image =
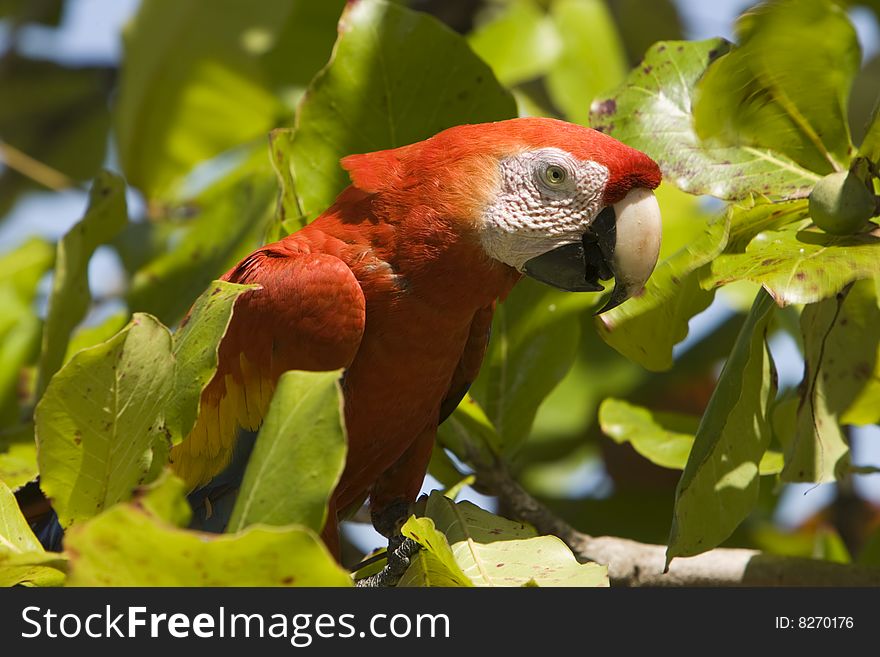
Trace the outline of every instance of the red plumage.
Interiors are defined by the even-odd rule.
[[[549,119],[522,119],[491,124],[455,127],[422,142],[391,150],[346,157],[341,161],[353,182],[324,214],[300,231],[252,253],[223,277],[226,281],[261,284],[263,288],[245,293],[237,301],[229,329],[221,344],[217,374],[205,390],[199,420],[191,435],[172,451],[174,465],[191,486],[204,484],[228,463],[237,424],[255,429],[267,407],[276,379],[287,369],[320,370],[344,368],[345,417],[349,444],[346,468],[333,496],[324,540],[337,548],[335,513],[361,503],[370,494],[374,509],[415,498],[424,478],[444,400],[458,398],[477,374],[485,350],[495,301],[504,298],[521,275],[514,269],[485,255],[478,234],[479,215],[494,191],[498,159],[527,149],[556,146],[580,158],[601,161],[611,172],[604,196],[611,204],[634,186],[656,187],[660,174],[651,159],[598,132]]]

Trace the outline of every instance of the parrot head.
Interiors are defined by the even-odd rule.
[[[592,129],[549,119],[523,119],[514,121],[516,137],[497,158],[498,175],[494,198],[488,203],[482,217],[481,236],[483,247],[491,256],[544,283],[568,291],[603,291],[602,281],[614,280],[614,289],[601,312],[611,309],[642,290],[657,261],[661,236],[660,210],[652,190],[658,186],[661,176],[658,165],[646,155]]]
[[[406,195],[410,203],[444,208],[444,214],[461,216],[487,256],[541,282],[566,291],[603,291],[602,281],[614,280],[614,288],[601,312],[609,310],[642,290],[657,262],[661,237],[660,209],[652,190],[658,186],[662,175],[657,164],[647,155],[595,130],[557,120],[542,118],[523,118],[493,123],[455,126],[423,142],[388,151],[347,157],[341,162],[349,172],[355,185],[366,191]]]

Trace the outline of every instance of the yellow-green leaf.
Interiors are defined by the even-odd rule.
[[[547,74],[546,83],[550,96],[569,121],[589,125],[591,103],[600,94],[612,90],[625,79],[627,68],[626,55],[615,23],[605,3],[601,0],[557,0],[549,6],[553,24],[561,39],[562,47],[560,55]]]
[[[724,253],[713,260],[710,267],[703,272],[701,283],[704,287],[715,287],[741,280],[747,280],[762,285],[780,305],[798,303],[813,303],[836,295],[848,284],[856,280],[880,276],[880,228],[868,233],[845,236],[835,236],[801,225],[786,229],[761,231],[749,244],[744,252]]]
[[[85,523],[68,529],[64,544],[71,554],[69,584],[73,586],[351,586],[351,577],[335,561],[317,535],[303,527],[271,527],[253,526],[238,534],[210,534],[180,529],[157,518],[135,505],[120,505]]]
[[[65,561],[62,555],[45,551],[22,515],[12,491],[0,481],[0,587],[20,585],[37,586],[56,586],[63,583],[65,576]]]
[[[129,325],[109,341],[78,353],[54,376],[36,409],[35,419],[42,489],[51,500],[63,527],[90,517],[118,502],[129,498],[134,488],[146,479],[154,459],[154,445],[168,442],[159,420],[172,390],[174,361],[170,333],[150,315],[136,314]]]
[[[155,233],[163,233],[161,247],[152,259],[135,269],[127,296],[128,305],[132,309],[152,314],[171,327],[181,319],[197,297],[214,280],[259,246],[272,212],[277,190],[265,145],[261,144],[245,151],[242,160],[227,174],[217,180],[188,201],[188,209],[195,215],[170,232],[163,221],[150,229]]]
[[[201,393],[213,377],[218,365],[218,350],[220,341],[225,334],[232,316],[234,304],[238,296],[258,286],[235,284],[217,279],[196,300],[186,320],[174,335],[172,351],[174,358],[174,386],[165,409],[165,426],[170,430],[172,442],[176,444],[189,434],[197,417]]]
[[[554,289],[530,279],[520,281],[505,301],[497,306],[488,347],[479,375],[470,388],[470,395],[481,405],[500,438],[503,452],[511,455],[519,449],[529,434],[537,410],[546,397],[566,375],[576,355],[581,329],[576,313],[595,304],[597,294],[571,294]]]
[[[272,525],[300,524],[320,533],[327,518],[327,503],[343,471],[347,446],[342,410],[344,406],[339,382],[342,372],[306,372],[295,371],[285,373],[280,379],[251,456],[227,530],[236,531],[257,523]]]
[[[482,408],[470,395],[466,395],[453,413],[439,426],[437,439],[439,444],[467,462],[485,464],[491,464],[501,450],[501,438]]]
[[[341,157],[400,146],[425,139],[445,128],[464,123],[476,123],[511,118],[517,114],[514,99],[496,80],[490,68],[471,51],[464,38],[449,29],[431,16],[379,0],[361,0],[348,5],[339,23],[339,36],[330,62],[313,81],[298,109],[296,130],[293,137],[291,161],[301,212],[311,219],[327,208],[349,181],[338,162]]]
[[[649,49],[642,63],[631,72],[624,85],[613,95],[594,102],[591,111],[592,126],[648,154],[659,163],[665,178],[681,189],[693,194],[708,194],[727,200],[739,200],[759,193],[775,199],[805,198],[819,176],[800,166],[784,155],[752,146],[733,146],[701,140],[693,126],[694,87],[711,63],[729,50],[729,44],[721,38],[696,42],[677,41],[659,42]]]
[[[704,226],[702,234],[658,264],[641,295],[596,318],[594,322],[598,332],[604,341],[621,353],[649,370],[658,371],[669,369],[673,364],[673,347],[687,336],[690,318],[708,308],[715,294],[700,287],[699,271],[721,253],[727,243],[730,223],[727,217]]]
[[[428,517],[413,517],[407,520],[401,529],[402,534],[420,544],[425,550],[424,554],[419,554],[402,579],[404,586],[445,586],[468,587],[474,586],[470,578],[463,572],[447,539],[442,532],[438,531],[433,520]]]
[[[424,517],[410,519],[403,529],[404,534],[419,543],[432,558],[412,565],[417,571],[404,576],[407,583],[438,581],[454,582],[458,585],[491,586],[608,586],[607,569],[597,564],[580,564],[566,545],[555,536],[537,536],[533,528],[491,514],[468,502],[454,503],[437,490],[426,500]]]
[[[38,238],[30,238],[14,249],[0,256],[0,285],[11,283],[19,298],[30,301],[35,297],[37,285],[44,274],[53,265],[55,257],[55,249],[45,240]]]
[[[798,406],[794,434],[783,436],[786,463],[782,475],[783,480],[799,482],[830,482],[849,465],[849,448],[838,419],[842,409],[851,399],[834,390],[842,385],[852,391],[852,383],[831,375],[841,365],[834,361],[840,358],[851,360],[853,355],[876,351],[876,346],[847,342],[845,348],[849,355],[840,354],[839,343],[827,349],[830,335],[838,328],[838,339],[847,333],[848,322],[838,327],[838,321],[842,318],[846,295],[840,295],[805,307],[801,315],[801,326],[804,342],[804,377],[800,387],[801,401]],[[824,367],[829,361],[831,373]]]
[[[127,216],[124,181],[118,176],[104,171],[93,182],[89,198],[89,206],[83,219],[71,228],[58,244],[53,284],[44,331],[37,386],[37,396],[43,393],[51,378],[63,363],[71,333],[77,325],[86,315],[91,299],[88,286],[88,265],[91,257],[97,247],[112,240],[127,222]]]
[[[741,16],[737,23],[738,46],[710,66],[698,85],[694,114],[697,132],[704,139],[716,138],[731,146],[751,146],[786,155],[806,169],[823,174],[846,168],[851,154],[846,105],[851,85],[860,63],[860,51],[855,31],[843,8],[829,0],[777,0],[762,4]]]
[[[267,233],[267,242],[275,241],[305,226],[307,222],[299,209],[297,199],[291,159],[294,130],[285,128],[279,128],[272,131],[269,136],[270,157],[272,166],[276,176],[279,189],[278,193],[274,220]]]
[[[769,444],[771,434],[769,410],[776,393],[775,369],[766,342],[766,330],[775,306],[771,297],[762,290],[757,297],[722,372],[699,426],[687,464],[677,487],[675,507],[667,552],[667,563],[677,556],[691,556],[712,549],[725,540],[749,513],[757,502],[759,482],[759,464]]]
[[[226,150],[265,135],[284,111],[282,103],[273,93],[260,60],[274,45],[295,2],[288,0],[265,0],[252,4],[229,0],[153,0],[143,3],[125,35],[125,50],[115,114],[115,132],[121,164],[131,184],[141,189],[148,199],[172,199],[184,175],[195,165]]]
[[[501,83],[509,86],[541,76],[553,69],[562,47],[561,37],[553,21],[535,0],[514,0],[498,10],[497,15],[474,31],[468,38],[468,43],[477,55],[490,65]]]
[[[35,361],[39,353],[42,324],[37,317],[33,307],[33,301],[19,296],[10,282],[0,282],[0,307],[3,311],[0,315],[0,427],[14,426],[20,421],[22,414],[22,370]]]
[[[876,164],[880,164],[880,100],[879,98],[873,112],[871,120],[868,126],[863,140],[859,149],[858,155],[865,157],[871,160]]]
[[[36,478],[38,471],[33,423],[28,422],[3,431],[0,435],[0,482],[15,490]]]
[[[609,397],[601,404],[599,411],[599,419],[603,432],[619,444],[630,443],[639,454],[658,466],[675,469],[684,469],[688,460],[700,422],[700,418],[676,413],[653,412],[648,409]],[[782,456],[779,452],[766,451],[760,461],[758,468],[760,475],[776,474],[782,470]]]

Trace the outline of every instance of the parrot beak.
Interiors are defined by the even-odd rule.
[[[652,191],[644,188],[634,188],[620,201],[602,210],[579,242],[563,245],[527,261],[523,267],[524,273],[544,283],[566,291],[601,291],[605,289],[599,282],[615,278],[615,284],[609,299],[597,314],[610,310],[642,290],[657,262],[661,238],[661,217],[658,203]]]

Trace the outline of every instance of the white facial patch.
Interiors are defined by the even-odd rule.
[[[602,194],[609,176],[608,168],[596,162],[579,160],[562,149],[544,148],[523,152],[500,160],[500,185],[494,199],[484,212],[481,230],[481,241],[484,249],[492,257],[521,271],[526,261],[562,245],[579,241],[602,207]]]

